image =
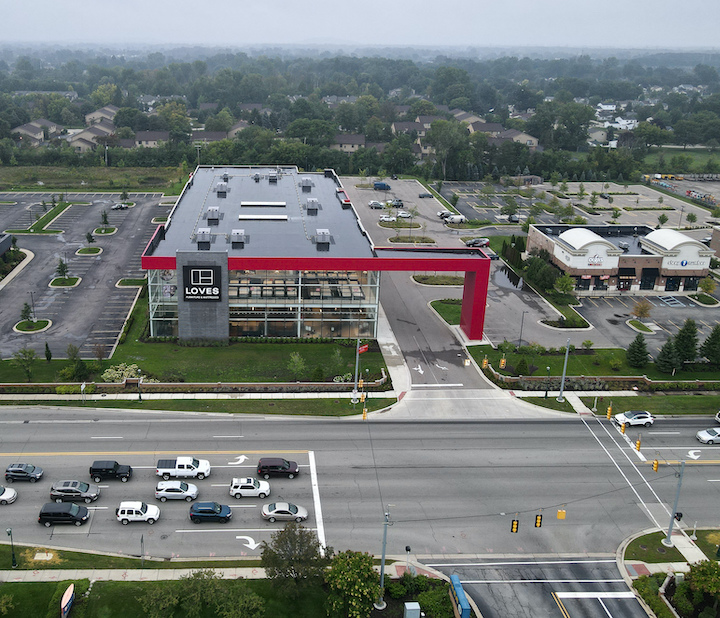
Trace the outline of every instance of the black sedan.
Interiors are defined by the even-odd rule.
[[[197,502],[190,507],[189,512],[189,516],[191,521],[198,524],[202,522],[215,522],[226,523],[232,518],[232,509],[227,505],[222,505],[216,502]]]

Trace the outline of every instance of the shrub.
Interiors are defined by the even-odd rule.
[[[618,371],[620,370],[622,366],[622,361],[619,359],[614,358],[610,359],[609,364],[610,368],[614,371]]]
[[[386,586],[385,590],[389,597],[395,599],[401,599],[407,595],[407,591],[404,585],[399,581],[393,581]]]
[[[443,618],[453,615],[453,609],[448,590],[448,584],[436,586],[419,594],[418,601],[428,618]]]

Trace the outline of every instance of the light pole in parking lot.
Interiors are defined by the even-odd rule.
[[[380,595],[378,601],[374,602],[374,607],[379,610],[384,610],[387,605],[384,599],[384,585],[385,563],[386,554],[387,534],[388,526],[393,524],[390,520],[390,507],[395,505],[388,504],[384,516],[383,546],[382,553],[380,575]]]
[[[570,343],[570,337],[567,340],[565,357],[562,376],[560,390],[559,395],[556,400],[560,403],[563,403],[564,401],[563,395],[565,378],[566,378],[566,374],[568,359]]]
[[[522,339],[524,320],[524,315],[529,312],[527,311],[523,311],[522,314],[521,319],[521,323],[519,339],[518,350],[522,345]]]

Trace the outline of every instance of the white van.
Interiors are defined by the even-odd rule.
[[[459,224],[466,223],[467,219],[464,215],[459,214],[455,215],[452,215],[444,218],[446,224],[452,224],[450,223]]]

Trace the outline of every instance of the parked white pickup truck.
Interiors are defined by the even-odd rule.
[[[172,478],[196,478],[201,480],[210,475],[211,469],[209,461],[197,459],[189,456],[182,456],[175,459],[165,459],[159,460],[157,464],[156,475],[161,477],[165,480]]]

